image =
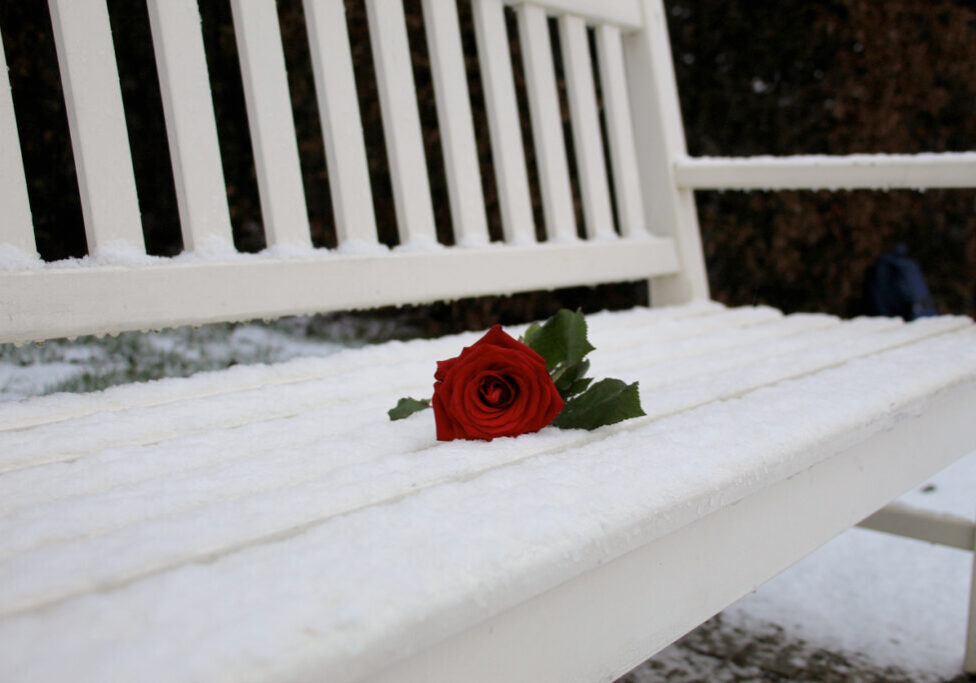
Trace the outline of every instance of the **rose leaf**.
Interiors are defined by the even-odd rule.
[[[586,322],[582,313],[562,309],[541,325],[536,324],[527,329],[524,337],[525,343],[546,361],[547,368],[551,373],[557,365],[564,364],[569,367],[577,365],[594,347],[588,342]]]
[[[618,379],[607,378],[595,383],[582,393],[567,401],[563,409],[551,424],[561,429],[582,429],[591,430],[645,414],[640,405],[637,381],[629,385]]]
[[[430,407],[431,403],[431,399],[415,399],[408,397],[400,398],[396,406],[387,412],[391,421],[403,419],[419,411]]]

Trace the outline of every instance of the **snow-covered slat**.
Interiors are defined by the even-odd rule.
[[[26,181],[22,159],[3,44],[0,38],[0,204],[3,208],[4,216],[0,224],[0,249],[5,249],[4,244],[22,251],[26,260],[37,261],[37,255]]]
[[[613,172],[615,201],[621,234],[625,236],[639,236],[647,234],[647,228],[635,147],[627,90],[620,33],[617,27],[601,23],[595,28],[597,53],[611,164]]]
[[[112,422],[97,414],[39,427],[29,432],[22,430],[0,432],[0,472],[60,460],[75,460],[82,455],[115,446],[154,443],[179,436],[244,425],[294,415],[317,408],[322,409],[376,394],[380,390],[412,390],[409,368],[420,367],[419,381],[429,385],[433,361],[458,354],[461,344],[450,337],[439,345],[427,344],[425,353],[402,351],[395,345],[378,358],[349,365],[348,357],[331,360],[315,375],[280,385],[265,384],[231,393],[227,392],[133,410],[122,407]],[[654,339],[663,339],[678,346],[678,341],[718,328],[727,333],[732,329],[776,319],[780,314],[772,309],[751,309],[745,308],[710,316],[682,319],[674,324],[661,324],[650,330],[639,327],[626,333],[617,333],[608,348],[629,342],[631,346]],[[52,460],[52,452],[60,451],[59,457]],[[49,401],[55,411],[58,399]],[[62,446],[70,438],[70,447]],[[469,336],[468,344],[476,339]]]
[[[586,25],[581,18],[569,15],[561,15],[558,21],[561,48],[570,110],[586,233],[589,238],[611,238],[615,235],[611,210],[608,178],[604,159],[603,144],[596,104],[596,95]]]
[[[202,248],[209,253],[233,250],[233,241],[206,61],[200,25],[200,15],[196,0],[149,0],[148,7],[163,106],[185,250],[192,251]]]
[[[539,174],[547,239],[558,242],[577,240],[576,223],[568,171],[568,165],[547,18],[543,8],[530,4],[520,4],[516,9],[520,45],[525,76],[537,165]]]
[[[415,88],[403,6],[401,2],[387,2],[383,0],[366,0],[370,41],[382,114],[382,120],[400,239],[403,244],[436,245],[435,226]]]
[[[660,368],[630,368],[627,378],[649,384],[642,392],[647,416],[609,428],[601,434],[553,431],[511,447],[498,448],[481,458],[460,459],[451,447],[425,448],[422,433],[429,425],[405,433],[404,426],[382,421],[371,430],[358,429],[346,437],[350,448],[335,452],[323,462],[324,442],[301,449],[283,445],[258,462],[236,460],[145,482],[142,486],[109,492],[96,498],[67,500],[52,507],[36,509],[36,515],[19,515],[0,527],[0,534],[17,544],[19,535],[43,534],[52,519],[78,518],[78,522],[53,525],[60,531],[76,526],[77,539],[53,545],[48,543],[31,553],[8,555],[0,564],[0,582],[18,599],[0,602],[0,614],[63,599],[88,587],[102,587],[252,544],[258,538],[271,538],[308,523],[396,497],[404,487],[415,490],[462,478],[467,480],[486,470],[510,465],[540,453],[582,448],[606,438],[608,433],[625,433],[681,411],[733,398],[756,388],[832,367],[827,358],[850,360],[871,346],[871,354],[888,350],[869,334],[863,340],[857,335],[826,353],[818,348],[819,359],[806,365],[807,373],[793,372],[797,359],[808,355],[799,347],[778,358],[775,353],[751,367],[735,367],[724,373],[699,372],[696,378],[663,391],[652,383]],[[915,330],[914,343],[939,345],[939,335],[928,341]],[[284,495],[293,503],[290,510],[274,513]],[[380,456],[351,467],[365,450]],[[55,572],[24,571],[28,567],[55,567]],[[116,561],[99,565],[97,558],[111,555]],[[356,412],[381,412],[360,404]],[[150,518],[139,517],[140,506],[150,513]],[[153,543],[138,543],[139,538],[153,538]],[[779,341],[774,339],[768,350],[774,352]],[[972,338],[971,325],[961,335]],[[355,486],[356,482],[370,482],[367,487]],[[122,550],[131,547],[140,548],[136,553]],[[257,493],[253,498],[241,499],[250,492]],[[336,421],[349,418],[333,414]],[[147,524],[131,525],[146,518]]]
[[[456,3],[439,0],[424,0],[423,8],[439,126],[442,143],[455,241],[462,245],[475,245],[488,243],[488,229],[466,76]]]
[[[300,668],[323,674],[365,676],[560,584],[707,517],[741,509],[751,498],[800,476],[805,487],[808,467],[849,461],[834,455],[854,444],[881,437],[878,452],[883,453],[892,410],[926,415],[932,393],[949,386],[946,399],[970,398],[976,363],[976,341],[971,330],[933,338],[921,348],[899,348],[668,418],[592,436],[594,440],[560,453],[540,453],[459,481],[412,490],[395,500],[304,524],[294,532],[257,539],[230,552],[212,552],[205,561],[113,585],[114,589],[51,602],[47,609],[10,614],[0,620],[0,661],[43,679],[57,679],[64,661],[71,661],[72,673],[95,681],[108,671],[157,663],[170,679],[202,679],[260,673],[277,679]],[[868,499],[842,486],[835,494],[861,502],[852,515],[927,473],[882,467],[887,460],[857,458],[850,460],[884,478],[885,485]],[[442,444],[443,460],[432,452],[416,462],[459,463],[472,459],[471,443]],[[558,432],[482,444],[485,454],[520,448]],[[173,653],[196,651],[218,626],[222,656],[178,657]],[[272,514],[297,514],[308,502],[284,492]],[[807,493],[820,500],[844,479],[838,475]],[[19,576],[16,586],[4,585],[6,600],[32,584],[32,578]],[[260,506],[244,507],[236,526],[261,518]],[[126,553],[154,552],[152,537],[144,537]],[[838,390],[863,385],[884,386],[880,394]],[[476,582],[481,600],[470,608],[471,583]],[[51,566],[38,566],[37,582],[47,581]],[[786,501],[805,499],[802,490],[791,491]],[[203,524],[196,529],[205,537],[215,529]],[[824,514],[803,514],[802,519],[824,520]],[[274,653],[292,653],[286,664]],[[739,586],[722,598],[734,601]],[[477,527],[478,534],[456,532]],[[205,626],[194,617],[206,613]],[[126,657],[117,657],[122,642]]]
[[[33,397],[9,403],[0,414],[0,431],[25,428],[91,414],[168,403],[184,399],[211,396],[267,386],[327,377],[339,371],[348,371],[367,365],[388,364],[392,361],[386,345],[337,352],[328,358],[298,358],[267,365],[238,365],[216,373],[206,372],[183,378],[171,378],[167,381],[154,384],[150,392],[143,383],[112,386],[100,392],[60,395],[54,406],[48,397]],[[636,320],[674,321],[693,318],[703,319],[720,313],[725,308],[716,302],[698,302],[688,306],[648,309],[641,318],[628,318],[623,327],[638,327]],[[397,351],[397,362],[441,353],[446,354],[474,341],[462,334],[443,338],[440,346],[432,346],[430,350],[422,350],[414,346],[404,346]],[[615,316],[611,312],[595,316]],[[593,331],[599,335],[599,327]]]
[[[139,268],[79,268],[50,270],[42,273],[0,271],[0,318],[10,322],[0,326],[0,342],[20,342],[64,336],[273,317],[408,303],[496,293],[501,289],[511,292],[639,279],[676,271],[676,254],[669,240],[650,240],[639,244],[599,243],[488,246],[453,250],[409,251],[393,253],[337,255],[323,250],[299,259],[240,258],[219,263],[188,261],[142,263]],[[62,314],[52,317],[32,303],[40,298]],[[103,306],[111,298],[113,307]],[[368,280],[370,284],[350,285]]]
[[[295,131],[276,6],[274,0],[232,0],[231,5],[259,191],[266,241],[269,246],[286,244],[303,248],[312,247]]]
[[[97,256],[100,251],[145,253],[138,200],[108,14],[105,0],[49,0],[49,4],[63,88],[89,252]]]
[[[643,26],[644,20],[640,0],[533,0],[532,4],[536,5],[544,9],[548,14],[557,15],[569,14],[578,16],[592,23],[606,23],[628,29],[638,29]],[[518,6],[524,0],[505,0],[505,4]]]
[[[492,149],[492,157],[499,200],[502,225],[505,242],[512,244],[527,244],[535,242],[536,238],[520,122],[517,106],[503,6],[500,0],[471,0],[481,78]]]
[[[424,432],[403,432],[371,418],[386,411],[390,393],[423,391],[430,378],[430,359],[402,365],[407,384],[398,384],[390,367],[383,372],[360,371],[352,377],[330,380],[335,387],[300,385],[293,392],[268,390],[266,401],[284,401],[296,415],[224,432],[216,442],[214,428],[197,436],[175,438],[144,448],[109,449],[71,464],[68,478],[61,478],[57,465],[1,476],[0,534],[9,538],[0,559],[41,541],[70,538],[73,532],[89,536],[130,523],[141,514],[151,516],[183,509],[189,503],[200,504],[300,483],[325,475],[332,469],[358,463],[355,476],[363,480],[361,467],[376,459],[425,447]],[[692,338],[691,346],[705,337],[693,355],[666,353],[679,345],[662,340],[651,343],[649,354],[660,348],[651,364],[636,364],[629,349],[618,350],[600,364],[600,371],[640,381],[649,420],[712,401],[726,399],[763,385],[831,366],[823,354],[811,362],[795,360],[813,347],[829,347],[833,358],[863,355],[926,339],[916,329],[911,337],[884,332],[892,324],[881,319],[841,325],[827,317],[800,316],[739,329],[720,328]],[[79,503],[79,496],[100,500],[139,499],[124,516],[115,512],[112,503],[67,523],[66,507]],[[559,432],[558,441],[565,448],[588,436],[578,432]],[[348,444],[323,461],[321,449],[338,438]],[[355,391],[366,380],[389,389],[364,396]],[[469,464],[476,469],[498,465],[497,461],[474,460]],[[87,425],[79,421],[61,433],[83,433]],[[52,430],[40,430],[37,439],[50,446]],[[189,410],[206,410],[211,401],[194,401]],[[187,496],[180,496],[181,482],[195,481]],[[162,418],[168,412],[144,411],[147,419]],[[175,422],[188,412],[172,410],[167,415]],[[118,417],[131,422],[138,414],[132,411]],[[17,531],[28,538],[15,539]],[[345,399],[336,403],[337,392]]]
[[[325,150],[339,247],[353,243],[371,245],[378,244],[365,146],[345,15],[343,0],[303,0],[321,125],[325,142]]]
[[[698,189],[735,189],[750,190],[819,189],[834,190],[875,189],[976,188],[976,152],[903,155],[868,154],[840,156],[815,155],[778,157],[764,156],[736,158],[679,157],[675,163],[675,178],[680,187]]]

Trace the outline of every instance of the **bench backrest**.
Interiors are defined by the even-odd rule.
[[[0,65],[0,342],[277,316],[650,278],[653,304],[676,303],[708,296],[693,190],[705,187],[974,186],[976,155],[875,159],[689,159],[686,154],[662,0],[545,0],[529,3],[471,0],[504,241],[490,243],[455,2],[423,0],[423,13],[456,246],[438,245],[403,7],[399,0],[365,0],[400,244],[391,250],[379,243],[343,0],[303,0],[338,243],[336,250],[312,247],[275,0],[235,0],[231,2],[267,248],[260,254],[239,254],[234,249],[198,6],[194,0],[147,0],[185,251],[173,258],[147,257],[106,0],[49,0],[90,257],[48,264],[38,258],[5,61]],[[537,241],[503,5],[514,4],[547,239]],[[577,230],[547,17],[557,18],[584,224]],[[594,37],[596,70],[592,66],[588,30]]]

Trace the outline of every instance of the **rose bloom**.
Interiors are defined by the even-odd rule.
[[[490,440],[497,437],[514,436],[539,430],[550,423],[562,410],[564,403],[547,371],[544,359],[529,347],[513,338],[495,324],[475,345],[464,348],[458,357],[438,362],[432,402],[438,440],[469,439]]]

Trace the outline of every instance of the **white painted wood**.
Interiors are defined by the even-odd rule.
[[[222,262],[167,262],[139,265],[0,273],[0,319],[7,321],[0,329],[0,342],[17,342],[92,333],[98,334],[220,321],[278,317],[286,315],[412,303],[451,298],[573,286],[642,278],[676,270],[674,246],[666,240],[637,244],[611,242],[594,244],[536,245],[435,250],[359,256],[342,256],[326,253],[303,259],[244,259]]]
[[[267,246],[286,244],[302,248],[311,247],[310,231],[306,206],[278,18],[274,0],[232,0],[231,7],[240,63]]]
[[[877,531],[971,551],[976,547],[974,535],[976,527],[972,520],[949,514],[941,513],[896,502],[885,507],[860,522],[859,526]]]
[[[971,384],[951,392],[953,401],[941,400],[937,406],[805,470],[644,545],[449,638],[369,679],[370,683],[411,683],[465,680],[509,682],[517,669],[518,679],[580,682],[614,680],[846,529],[863,516],[968,452],[974,433],[961,425],[966,421],[964,405],[976,400],[976,387]],[[526,643],[550,643],[548,647],[524,647]],[[938,435],[938,443],[934,451],[928,437]],[[934,458],[917,458],[919,452],[933,454]]]
[[[337,236],[339,246],[352,242],[370,245],[378,244],[364,139],[347,29],[343,0],[303,0],[319,111],[323,134]]]
[[[0,222],[0,249],[4,245],[9,245],[24,253],[25,257],[30,260],[37,260],[37,255],[27,188],[13,105],[8,73],[2,41],[0,41],[0,203],[5,214]]]
[[[523,4],[516,7],[519,36],[540,184],[547,238],[553,241],[572,241],[577,239],[575,215],[569,177],[562,122],[554,69],[549,31],[545,12],[538,6]]]
[[[96,256],[105,251],[145,251],[138,201],[109,20],[105,0],[49,0],[53,31],[56,44],[89,252]]]
[[[520,121],[517,106],[502,0],[471,0],[482,85],[492,147],[492,156],[504,238],[508,244],[531,244],[536,239]]]
[[[675,179],[682,188],[707,189],[753,189],[762,190],[807,189],[849,190],[854,189],[879,189],[976,188],[976,152],[908,155],[870,155],[824,156],[820,155],[776,157],[766,156],[738,158],[678,158],[675,162]]]
[[[455,239],[461,245],[477,245],[488,243],[488,229],[461,40],[456,3],[439,0],[424,0],[423,4],[426,32],[448,188],[453,228]]]
[[[401,2],[385,0],[366,0],[370,39],[381,107],[384,134],[401,243],[436,243],[435,226],[424,150],[403,7]]]
[[[334,678],[354,680],[609,680],[973,446],[976,426],[969,417],[976,392],[972,323],[966,325],[957,344],[938,334],[917,351],[896,347],[883,356],[837,364],[825,376],[801,375],[794,383],[770,382],[761,393],[738,390],[736,402],[708,401],[692,414],[628,421],[597,432],[554,431],[532,440],[493,444],[476,458],[457,458],[477,444],[428,444],[422,452],[402,453],[397,438],[411,423],[376,423],[374,413],[400,392],[429,386],[431,362],[452,339],[402,347],[382,347],[352,352],[387,358],[345,372],[345,358],[316,359],[315,364],[337,366],[327,382],[313,381],[121,412],[105,425],[108,431],[178,424],[200,439],[159,439],[143,448],[115,449],[74,459],[67,478],[63,466],[30,468],[51,489],[50,507],[32,506],[0,517],[0,546],[24,542],[24,530],[51,531],[50,519],[63,519],[77,535],[54,538],[0,563],[0,663],[41,680],[60,680],[66,665],[75,679],[102,680],[104,671],[165,669],[167,680]],[[809,434],[794,439],[793,424],[772,423],[767,440],[738,438],[730,454],[691,441],[662,451],[657,436],[701,424],[703,433],[728,422],[736,403],[744,421],[769,406],[787,419],[796,390],[820,406],[835,399],[837,382],[858,384],[870,376],[864,366],[906,368],[881,394],[848,398],[871,406],[867,421],[814,409],[794,421],[819,420]],[[278,419],[210,433],[177,417],[217,419],[226,405],[275,412]],[[666,501],[676,483],[660,474],[682,472],[690,458],[722,463],[724,487],[693,483]],[[72,446],[105,416],[93,415],[89,424],[53,425],[8,439]],[[632,332],[654,332],[671,318],[633,310],[620,316],[645,319]],[[114,524],[119,505],[151,514],[91,533],[98,518]],[[540,480],[561,515],[536,519]],[[710,372],[667,393],[716,388]],[[258,473],[293,479],[240,495],[239,485],[265,485]],[[653,358],[619,349],[614,355],[640,369]],[[290,440],[299,431],[328,422],[304,447]],[[596,315],[592,325],[615,339],[621,328]],[[952,347],[964,350],[957,364],[930,362]],[[81,476],[99,488],[81,493],[71,487]],[[170,459],[183,462],[166,474],[152,468]],[[324,438],[342,441],[347,448],[322,451]],[[144,478],[127,484],[116,477],[141,470]],[[456,527],[480,529],[472,536],[445,533]],[[615,511],[592,503],[615,495]],[[204,459],[194,450],[214,440]],[[628,488],[619,473],[641,480]],[[208,487],[235,495],[199,494]],[[162,509],[172,497],[184,508]],[[893,427],[888,408],[903,416]],[[573,491],[587,481],[589,497]],[[120,641],[131,655],[119,661]],[[551,457],[557,445],[567,457]],[[155,487],[168,495],[145,495]]]
[[[974,558],[970,585],[969,608],[967,622],[967,631],[964,658],[963,669],[966,673],[971,674],[976,673],[976,558]]]
[[[612,238],[615,234],[610,203],[609,186],[603,151],[603,144],[596,104],[595,90],[586,25],[581,18],[569,15],[561,15],[558,20],[562,56],[571,118],[586,234],[590,238]]]
[[[681,263],[681,275],[653,280],[651,284],[651,299],[654,306],[708,298],[708,284],[693,192],[689,189],[678,189],[674,175],[675,160],[686,157],[686,148],[663,4],[662,0],[641,0],[646,23],[645,30],[623,35],[623,43],[632,119],[635,123],[634,136],[649,229],[657,235],[674,237]]]
[[[639,0],[533,0],[532,3],[544,9],[549,14],[557,15],[569,14],[578,16],[586,20],[590,23],[607,23],[630,29],[638,29],[644,24]],[[525,0],[505,0],[506,4],[517,6]]]
[[[625,237],[647,235],[644,204],[638,168],[624,65],[620,32],[617,27],[602,23],[595,29],[598,61],[610,156],[613,173],[615,201],[621,233]]]
[[[159,79],[185,250],[230,251],[234,248],[208,73],[200,25],[200,15],[196,0],[148,0],[148,10]]]

